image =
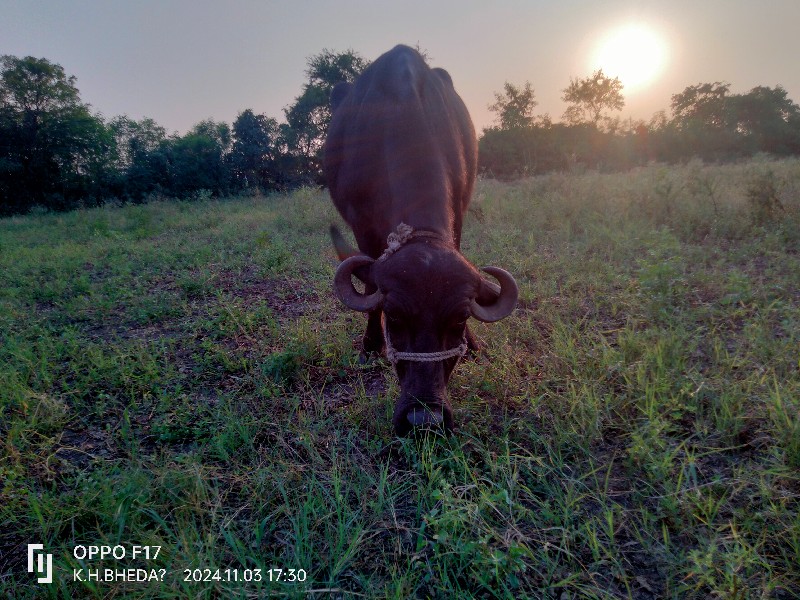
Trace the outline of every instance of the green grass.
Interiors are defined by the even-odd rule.
[[[0,595],[18,598],[283,597],[386,598],[795,598],[800,590],[800,160],[763,161],[731,166],[648,167],[628,174],[555,174],[508,184],[480,181],[465,225],[464,252],[476,265],[495,264],[514,272],[522,292],[516,313],[498,324],[473,326],[487,345],[481,359],[460,364],[449,386],[459,430],[450,438],[395,440],[390,421],[398,385],[386,362],[364,367],[355,360],[364,319],[337,304],[330,290],[335,264],[326,227],[338,218],[324,192],[304,189],[289,196],[165,202],[0,220]],[[76,560],[73,548],[88,544],[162,546],[157,560]],[[73,568],[167,569],[164,582],[74,582]],[[184,582],[185,569],[262,569],[262,582]],[[55,583],[43,587],[26,570],[26,544],[39,542],[54,555]],[[269,582],[269,568],[304,569],[305,582]]]

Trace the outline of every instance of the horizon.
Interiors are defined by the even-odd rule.
[[[211,2],[142,2],[135,5],[110,5],[92,0],[77,7],[46,1],[0,3],[1,54],[42,57],[63,67],[67,76],[75,75],[82,100],[106,119],[124,115],[137,120],[150,117],[170,133],[183,134],[205,118],[230,124],[245,109],[284,121],[284,111],[301,92],[308,58],[326,49],[340,52],[351,48],[370,62],[399,42],[418,46],[430,56],[430,65],[448,69],[479,133],[496,122],[488,106],[506,82],[519,86],[529,80],[536,94],[536,113],[560,122],[566,105],[560,98],[571,79],[586,78],[599,66],[610,78],[617,75],[595,62],[598,44],[614,30],[635,25],[648,29],[665,42],[664,68],[646,84],[624,86],[625,107],[612,115],[622,120],[648,121],[660,110],[670,113],[670,97],[697,83],[730,82],[732,93],[744,93],[757,86],[782,86],[796,103],[800,97],[800,74],[790,63],[800,51],[800,42],[791,31],[800,18],[800,4],[783,0],[758,7],[744,1],[726,2],[715,0],[698,7],[687,2],[650,2],[646,7],[621,0],[601,5],[575,1],[556,7],[543,2],[507,2],[487,8],[476,2],[405,3],[400,7],[387,3],[349,2],[341,6],[313,3],[301,6],[277,6],[240,2],[223,7]],[[474,43],[487,30],[504,32],[489,43]]]

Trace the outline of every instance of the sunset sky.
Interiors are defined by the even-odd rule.
[[[585,77],[598,67],[623,80],[626,105],[620,117],[649,120],[655,111],[669,108],[670,96],[695,83],[721,81],[732,83],[732,92],[745,92],[757,85],[783,85],[794,102],[800,102],[800,35],[800,0],[753,0],[547,1],[381,1],[295,2],[180,0],[90,1],[0,0],[0,54],[43,57],[62,65],[67,73],[76,76],[82,99],[107,118],[124,114],[134,118],[151,117],[172,132],[182,133],[206,117],[231,123],[247,107],[283,121],[283,111],[301,91],[307,58],[325,48],[337,51],[351,48],[371,60],[397,43],[417,44],[430,55],[432,65],[448,69],[479,130],[492,124],[494,116],[487,108],[504,83],[532,83],[539,105],[535,112],[559,120],[566,108],[560,97],[570,78]]]

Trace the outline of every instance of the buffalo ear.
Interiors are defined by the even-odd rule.
[[[444,69],[436,67],[432,69],[435,74],[444,82],[451,87],[453,87],[453,82],[451,77],[449,73]]]
[[[334,87],[330,95],[331,111],[335,112],[347,95],[352,87],[351,82],[339,82]]]

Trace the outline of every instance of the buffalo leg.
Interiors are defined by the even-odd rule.
[[[368,318],[367,327],[363,339],[362,344],[361,363],[366,362],[372,353],[378,355],[383,351],[384,343],[381,321],[381,309],[377,309],[368,312]]]
[[[468,350],[470,355],[476,355],[480,352],[482,348],[482,344],[478,340],[472,332],[468,325],[465,328],[465,333],[464,333],[467,345]]]

